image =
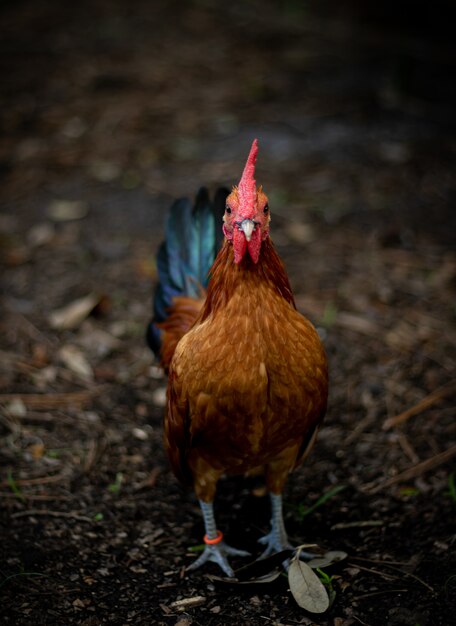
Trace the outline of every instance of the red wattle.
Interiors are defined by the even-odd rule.
[[[262,237],[261,238],[261,233],[258,227],[253,231],[250,242],[247,243],[247,248],[251,258],[255,264],[258,262],[260,253]]]
[[[238,264],[244,256],[247,248],[247,243],[244,232],[235,228],[233,234],[234,261]]]
[[[250,256],[254,263],[257,263],[259,259],[261,246],[262,236],[258,226],[252,233],[250,242],[247,242],[244,232],[236,228],[233,233],[233,239],[234,257],[235,263],[240,263],[248,249],[248,251]]]

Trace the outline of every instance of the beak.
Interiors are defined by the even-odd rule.
[[[244,232],[245,236],[247,242],[250,242],[252,233],[255,229],[256,226],[254,221],[246,218],[239,225],[239,230],[241,230]]]

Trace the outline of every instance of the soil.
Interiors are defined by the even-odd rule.
[[[456,255],[454,246],[456,181],[455,84],[450,78],[456,58],[447,2],[417,7],[415,3],[384,3],[369,9],[357,2],[107,2],[54,3],[50,1],[2,3],[0,148],[2,273],[0,379],[1,495],[0,590],[2,624],[153,624],[174,625],[275,624],[449,626],[456,614],[454,440]],[[251,140],[258,135],[260,146],[257,177],[270,197],[272,236],[287,267],[299,309],[312,320],[323,337],[330,362],[331,388],[328,414],[312,456],[289,480],[286,492],[286,523],[292,542],[347,552],[347,559],[326,569],[336,596],[328,612],[312,616],[295,604],[285,575],[268,584],[226,586],[207,577],[220,572],[212,563],[192,574],[184,571],[196,555],[190,548],[201,543],[203,525],[194,495],[181,490],[170,470],[161,444],[165,380],[144,342],[155,278],[154,254],[161,239],[166,209],[175,197],[195,194],[199,186],[230,185],[238,181]],[[269,529],[269,506],[260,479],[222,479],[216,503],[217,522],[232,545],[260,555],[257,539]],[[182,599],[196,602],[180,610],[173,603]],[[235,569],[250,559],[231,559]]]

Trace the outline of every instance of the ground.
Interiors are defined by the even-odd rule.
[[[2,298],[0,370],[1,501],[0,588],[3,624],[153,624],[174,625],[275,624],[449,626],[455,613],[454,522],[456,495],[454,484],[455,309],[456,265],[454,83],[448,80],[456,57],[444,1],[426,13],[410,2],[366,11],[360,3],[235,2],[225,7],[209,2],[96,2],[71,5],[28,1],[2,4],[1,186]],[[272,236],[288,270],[299,308],[319,328],[329,357],[331,390],[328,414],[315,449],[303,468],[290,477],[286,492],[286,522],[292,542],[347,552],[347,559],[327,569],[337,596],[327,613],[312,617],[293,602],[285,575],[270,584],[224,586],[206,577],[218,573],[214,565],[186,574],[204,530],[194,495],[181,489],[170,471],[161,443],[165,380],[144,343],[155,276],[154,259],[168,205],[178,196],[238,181],[251,140],[257,135],[260,145],[257,178],[270,196]],[[269,509],[261,482],[232,477],[221,482],[216,505],[218,520],[231,544],[260,555],[257,539],[268,529]],[[199,596],[195,606],[180,612],[172,602]]]

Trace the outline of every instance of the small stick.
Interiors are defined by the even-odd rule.
[[[71,498],[68,496],[62,496],[40,495],[30,495],[22,493],[23,500],[32,501],[69,501]],[[0,492],[0,498],[13,498],[17,499],[17,495],[13,493],[4,492]]]
[[[387,564],[387,567],[389,567],[395,571],[399,572],[405,576],[411,577],[412,578],[427,588],[431,593],[435,593],[435,591],[433,587],[432,587],[427,583],[419,577],[413,573],[404,571],[399,568],[392,566]]]
[[[26,479],[18,479],[14,481],[18,486],[22,486],[39,485],[52,483],[57,482],[68,477],[68,472],[67,473],[67,469],[59,474],[54,474],[49,476],[45,476],[36,478]],[[8,480],[0,482],[0,486],[8,486]]]
[[[60,518],[67,518],[90,523],[94,523],[94,520],[86,516],[80,515],[76,513],[59,511],[54,511],[42,509],[31,509],[29,510],[23,511],[12,514],[11,517],[13,519],[24,517],[39,516],[46,516]]]
[[[376,560],[353,556],[350,560],[360,560],[364,562],[374,563],[384,565],[395,571],[399,572],[404,575],[411,577],[415,579],[427,588],[434,593],[434,589],[424,581],[416,575],[409,572],[407,572],[396,566],[410,566],[410,563],[406,562],[398,562],[386,560]],[[362,567],[360,566],[355,564],[355,567]]]
[[[175,609],[182,611],[186,610],[186,609],[195,607],[200,606],[206,602],[206,598],[203,596],[195,596],[186,598],[172,602],[169,607]]]
[[[100,393],[104,386],[100,386],[86,391],[64,393],[46,394],[0,394],[0,404],[11,402],[18,399],[22,401],[27,407],[36,408],[52,408],[71,405],[82,405],[86,403],[95,395]]]
[[[417,464],[421,461],[419,457],[410,443],[408,439],[403,432],[399,431],[396,434],[399,444],[404,452],[408,457],[411,462]]]
[[[367,489],[365,492],[369,494],[374,494],[402,481],[408,481],[415,478],[440,465],[449,461],[452,457],[456,455],[456,444],[448,449],[428,459],[419,463],[389,479],[372,488]]]
[[[396,565],[406,566],[410,564],[407,562],[394,561],[386,560],[374,559],[370,559],[362,557],[355,556],[351,556],[349,560],[357,560],[369,563],[381,564]]]
[[[400,578],[397,576],[395,576],[391,574],[387,574],[374,569],[365,567],[358,564],[354,565],[357,569],[359,569],[365,571],[372,574],[380,576],[386,580],[397,580]]]
[[[347,529],[354,528],[377,527],[385,525],[382,520],[366,520],[364,521],[358,521],[343,523],[338,523],[332,526],[331,530]]]
[[[367,598],[379,595],[395,593],[404,593],[409,591],[409,589],[392,589],[390,590],[386,590],[368,593],[364,594],[354,597],[355,602],[356,601]]]
[[[451,381],[451,382],[439,388],[428,395],[419,402],[405,411],[393,417],[391,417],[385,420],[382,426],[383,430],[388,430],[401,424],[411,417],[420,413],[440,400],[447,396],[449,396],[456,392],[456,381]]]

